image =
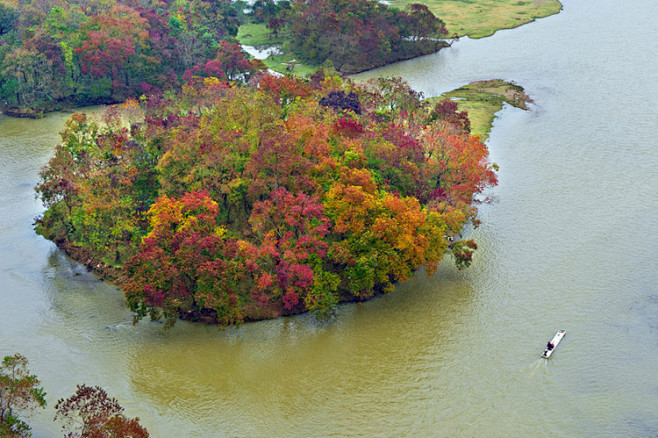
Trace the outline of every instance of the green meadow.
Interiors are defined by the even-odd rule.
[[[468,36],[472,38],[480,38],[492,35],[496,30],[513,28],[559,12],[563,5],[557,0],[392,0],[391,5],[398,8],[403,9],[408,5],[414,3],[420,3],[425,5],[438,17],[444,21],[449,32],[461,36]]]

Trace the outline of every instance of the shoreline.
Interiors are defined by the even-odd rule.
[[[95,257],[89,250],[75,245],[67,240],[51,240],[66,256],[76,263],[83,265],[88,272],[92,272],[97,277],[99,282],[109,282],[116,286],[125,300],[125,293],[121,285],[121,268],[109,265]],[[281,303],[273,303],[265,307],[250,306],[245,309],[246,311],[240,324],[277,319],[283,317],[288,317],[306,314],[311,312],[297,312],[285,309]],[[228,327],[232,325],[219,322],[216,310],[209,308],[196,308],[186,311],[178,308],[178,319],[189,322]],[[362,298],[340,294],[337,305],[369,301],[386,293],[381,287],[376,287],[372,296]]]
[[[91,99],[87,101],[70,98],[66,98],[54,102],[48,105],[33,107],[8,107],[0,108],[0,114],[9,117],[20,118],[39,119],[44,117],[48,114],[58,112],[74,112],[78,109],[102,105],[112,105],[122,103],[122,101],[117,101],[113,99],[105,98]]]

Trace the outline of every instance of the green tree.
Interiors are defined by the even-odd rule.
[[[44,408],[46,404],[44,391],[37,376],[30,373],[27,367],[29,360],[17,353],[12,356],[5,356],[0,366],[0,437],[31,437],[30,426],[18,417],[18,413],[28,413],[38,407]]]
[[[10,5],[0,2],[0,36],[12,30],[19,16],[18,9]]]

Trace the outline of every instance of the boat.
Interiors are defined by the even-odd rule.
[[[542,354],[541,357],[544,358],[548,359],[552,354],[559,343],[565,335],[566,334],[566,330],[559,330],[549,343],[552,347],[547,346],[547,347]]]

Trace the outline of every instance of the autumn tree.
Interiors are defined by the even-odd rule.
[[[485,188],[497,185],[496,166],[488,160],[488,150],[479,138],[466,135],[461,135],[436,129],[428,129],[423,132],[421,138],[422,146],[427,157],[427,165],[430,181],[431,198],[449,202],[452,206],[464,207],[472,204],[474,195],[481,193]]]
[[[430,121],[441,120],[455,125],[457,128],[462,130],[467,133],[470,133],[470,121],[468,117],[468,113],[465,111],[458,111],[458,103],[449,99],[443,99],[435,105],[430,114]]]
[[[338,110],[347,111],[351,111],[356,114],[361,114],[361,108],[358,95],[354,92],[346,93],[342,89],[337,91],[330,91],[328,95],[321,98],[319,102],[321,106],[330,107]]]
[[[55,155],[42,173],[42,182],[36,189],[45,204],[51,208],[38,222],[38,231],[49,230],[48,237],[57,241],[62,239],[65,234],[73,244],[88,248],[94,256],[111,264],[119,263],[133,255],[133,250],[141,239],[143,220],[138,211],[145,211],[156,197],[157,183],[152,176],[153,171],[149,156],[150,152],[144,143],[130,137],[128,130],[119,125],[118,114],[111,111],[104,124],[91,120],[84,114],[73,114],[62,134],[62,143],[56,148]]]
[[[140,68],[149,68],[148,64],[158,62],[149,54],[149,35],[145,27],[146,21],[133,9],[124,6],[118,5],[106,14],[95,16],[81,28],[84,35],[81,46],[73,50],[81,59],[81,71],[85,74],[89,74],[96,79],[108,79],[111,84],[111,95],[117,97],[130,97],[130,88],[136,85],[135,81],[131,76]]]
[[[375,287],[381,287],[385,290],[390,290],[395,282],[406,280],[415,269],[427,263],[431,271],[440,260],[447,245],[444,238],[445,224],[441,218],[422,209],[415,198],[403,198],[390,193],[379,193],[369,171],[351,170],[342,174],[340,179],[327,193],[327,214],[335,224],[334,230],[340,237],[331,246],[330,257],[344,269],[343,280],[353,295],[362,298],[369,298],[374,292]]]
[[[37,408],[44,408],[46,404],[45,397],[46,393],[40,385],[39,379],[28,370],[28,360],[22,355],[17,353],[12,356],[5,356],[0,366],[0,436],[13,437],[26,437],[31,436],[29,425],[22,420],[19,415],[27,414]]]
[[[149,433],[139,422],[139,418],[128,418],[123,414],[124,410],[115,398],[108,396],[105,390],[100,387],[89,387],[83,384],[77,386],[76,392],[67,399],[59,399],[55,406],[56,411],[55,420],[63,423],[62,430],[67,438],[149,438]]]
[[[477,205],[485,199],[485,191],[496,184],[496,169],[480,139],[444,120],[431,120],[432,109],[402,79],[377,79],[360,85],[325,72],[307,80],[256,73],[247,84],[241,85],[214,77],[191,76],[179,93],[153,94],[123,105],[143,112],[143,120],[128,128],[111,112],[98,123],[76,113],[68,123],[54,157],[42,173],[37,190],[47,210],[37,222],[37,231],[58,243],[78,247],[115,268],[136,320],[146,316],[163,320],[168,328],[179,318],[229,324],[309,311],[326,318],[340,301],[364,299],[389,290],[423,266],[430,275],[446,254],[452,254],[459,269],[470,264],[477,245],[461,235],[466,222],[477,223]],[[445,105],[447,115],[455,113],[453,105]]]
[[[255,204],[249,221],[259,238],[261,255],[259,260],[262,271],[259,276],[257,291],[258,301],[264,303],[273,298],[282,300],[285,309],[290,310],[298,308],[326,313],[330,312],[337,302],[335,295],[339,282],[338,276],[325,270],[322,261],[326,256],[328,245],[324,238],[329,234],[330,220],[323,214],[324,207],[318,200],[303,193],[294,195],[281,187],[271,192],[270,199]]]
[[[204,192],[185,193],[180,199],[172,199],[166,196],[159,198],[149,210],[151,231],[144,239],[137,254],[126,265],[126,277],[124,281],[128,302],[139,318],[149,314],[153,320],[163,317],[170,326],[181,313],[197,311],[201,308],[213,309],[221,318],[225,318],[227,323],[241,320],[238,303],[238,294],[246,273],[244,264],[232,261],[239,258],[240,245],[233,239],[227,238],[226,229],[217,223],[219,205]]]

